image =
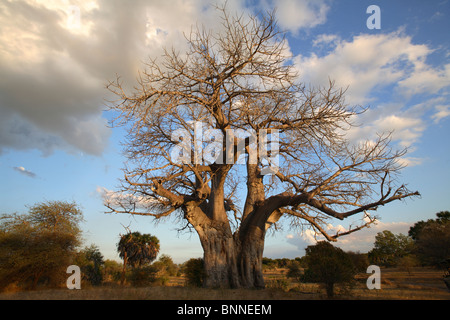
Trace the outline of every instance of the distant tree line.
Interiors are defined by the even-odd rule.
[[[160,250],[159,239],[153,235],[130,231],[120,236],[117,246],[117,251],[123,263],[112,260],[105,259],[97,246],[93,244],[82,248],[80,223],[83,219],[83,215],[77,203],[55,201],[49,201],[30,206],[27,214],[5,214],[0,217],[0,291],[12,286],[18,289],[34,289],[38,287],[63,287],[68,276],[65,269],[73,263],[81,268],[83,286],[116,285],[147,286],[167,284],[170,277],[183,275],[188,286],[203,286],[205,277],[203,258],[193,258],[180,265],[175,264],[170,256],[163,254],[156,260]],[[441,211],[436,214],[436,218],[417,222],[410,229],[407,235],[395,234],[388,230],[384,230],[376,235],[373,249],[366,253],[346,252],[325,241],[307,247],[303,257],[274,259],[263,257],[262,262],[262,269],[266,271],[279,268],[287,269],[286,276],[299,282],[314,282],[323,284],[328,297],[333,297],[336,285],[345,286],[351,283],[357,273],[365,272],[370,263],[386,267],[401,267],[408,271],[414,266],[432,266],[444,268],[450,268],[450,211]]]
[[[375,238],[374,248],[368,252],[369,259],[372,264],[389,267],[396,266],[408,268],[414,266],[431,266],[443,268],[448,268],[450,260],[450,211],[441,211],[436,214],[437,218],[416,222],[409,230],[408,235],[401,234],[394,234],[388,230],[378,233]]]
[[[415,266],[431,266],[450,270],[450,211],[441,211],[436,214],[437,218],[415,223],[410,229],[407,235],[395,234],[388,230],[381,231],[375,236],[374,248],[367,253],[351,252],[346,252],[325,241],[307,247],[305,256],[292,259],[277,259],[263,258],[263,269],[287,268],[287,277],[293,278],[299,282],[310,282],[322,284],[328,297],[333,298],[335,291],[335,285],[351,286],[357,273],[366,272],[367,267],[371,264],[386,267],[399,267],[408,272]],[[447,277],[450,277],[447,270]]]
[[[123,264],[113,260],[105,259],[97,246],[93,244],[82,248],[82,233],[79,225],[83,220],[82,211],[76,203],[60,201],[47,201],[30,206],[27,214],[4,214],[0,216],[0,291],[9,290],[30,290],[40,287],[64,287],[68,276],[66,272],[69,265],[76,265],[80,267],[82,278],[82,286],[96,286],[108,284],[128,283],[132,285],[149,285],[167,283],[168,277],[179,274],[179,268],[168,255],[161,255],[158,261],[154,262],[159,252],[159,240],[154,236],[137,232],[130,232],[120,237],[117,247],[119,255],[124,260]]]

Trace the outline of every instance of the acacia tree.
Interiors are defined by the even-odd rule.
[[[20,285],[28,286],[33,289],[37,286],[39,281],[45,280],[50,285],[60,285],[66,277],[67,266],[73,263],[77,248],[81,241],[81,230],[78,224],[83,221],[82,212],[77,204],[60,201],[47,201],[30,206],[28,214],[5,214],[0,216],[0,288],[16,282]]]
[[[127,92],[119,76],[107,86],[118,98],[110,107],[117,115],[112,126],[124,125],[129,132],[125,152],[129,160],[119,194],[105,198],[105,205],[114,212],[151,216],[157,219],[175,215],[196,231],[204,251],[205,286],[263,287],[262,260],[266,230],[283,216],[289,218],[294,225],[311,227],[330,241],[336,241],[336,237],[361,229],[375,220],[367,214],[361,225],[339,234],[329,234],[326,226],[332,218],[341,220],[359,213],[363,214],[391,202],[418,194],[394,184],[394,175],[401,169],[397,161],[405,151],[394,152],[389,146],[389,135],[380,135],[376,141],[352,145],[344,134],[351,126],[351,118],[363,112],[363,108],[345,106],[344,90],[336,89],[330,80],[329,87],[309,88],[302,84],[293,66],[289,65],[284,34],[278,30],[272,14],[246,17],[230,15],[225,8],[221,8],[222,29],[210,31],[197,27],[186,38],[189,50],[184,53],[166,49],[162,60],[150,60],[133,91]],[[208,130],[201,132],[200,121]],[[256,149],[254,141],[262,142]],[[178,135],[179,130],[188,134]],[[238,134],[244,130],[248,135]]]

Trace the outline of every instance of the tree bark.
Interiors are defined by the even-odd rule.
[[[127,262],[128,258],[127,260],[127,253],[125,250],[123,261],[123,266],[121,275],[121,279],[120,283],[122,287],[123,286],[125,282],[125,278]]]
[[[203,283],[204,287],[209,287],[236,288],[240,287],[239,276],[237,266],[237,252],[235,242],[232,235],[221,230],[213,228],[204,231],[204,235],[200,237],[200,239],[204,252],[204,256],[205,278]]]
[[[334,296],[334,282],[327,282],[325,285],[327,297],[328,299],[332,299]]]
[[[252,225],[244,236],[241,245],[239,257],[239,275],[240,273],[241,286],[247,288],[264,288],[265,285],[262,270],[262,261],[264,246],[264,242],[265,230],[262,230]]]
[[[245,234],[244,238],[239,240],[239,233],[224,232],[220,229],[210,227],[203,231],[200,239],[204,252],[204,256],[205,278],[203,284],[206,287],[245,288],[264,288],[264,281],[262,271],[262,260],[264,245],[264,235],[259,231],[255,231]]]

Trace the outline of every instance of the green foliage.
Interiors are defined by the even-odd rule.
[[[408,233],[408,234],[413,240],[417,240],[424,227],[435,224],[443,225],[444,224],[450,223],[450,211],[441,211],[437,213],[436,212],[437,219],[430,219],[426,221],[419,221],[414,224],[410,229]]]
[[[297,281],[301,281],[301,280],[303,276],[303,267],[302,269],[301,264],[298,260],[294,260],[290,263],[288,264],[288,268],[287,277],[296,279]]]
[[[415,241],[415,252],[422,264],[436,266],[445,268],[445,261],[450,259],[450,211],[442,211],[437,213],[436,212],[437,219],[429,219],[426,221],[420,221],[414,224],[410,229],[408,233]]]
[[[123,259],[125,264],[129,264],[133,267],[138,267],[152,262],[156,258],[158,253],[160,249],[159,242],[158,238],[149,234],[142,234],[139,232],[131,232],[121,236],[119,243],[117,245],[117,249],[119,253],[119,257]]]
[[[264,257],[262,259],[262,266],[263,270],[267,270],[274,269],[278,267],[278,262],[275,260],[270,258]]]
[[[83,221],[82,211],[78,207],[76,203],[72,203],[59,201],[49,201],[45,202],[39,203],[30,208],[28,218],[31,223],[36,227],[45,230],[60,231],[75,234],[80,234],[81,232],[78,224]]]
[[[203,281],[205,276],[204,265],[203,259],[201,258],[192,258],[183,264],[182,268],[182,272],[185,274],[187,285],[196,287],[200,287],[203,285]]]
[[[80,229],[77,224],[82,220],[82,214],[78,207],[75,203],[59,202],[46,202],[30,207],[28,214],[19,215],[15,214],[2,216],[0,226],[0,288],[15,283],[26,288],[35,288],[39,283],[54,286],[62,285],[67,277],[65,272],[68,265],[72,264],[76,252],[76,248],[80,242]]]
[[[105,264],[104,259],[98,247],[94,245],[85,248],[79,252],[76,258],[75,264],[80,267],[84,279],[88,281],[92,285],[96,286],[101,285],[103,280],[102,267]]]
[[[158,269],[158,272],[168,276],[176,276],[178,273],[178,266],[175,264],[170,256],[163,254],[163,256],[162,254],[158,260],[159,261],[154,262],[152,265]]]
[[[357,252],[348,251],[347,253],[352,261],[353,264],[355,268],[355,271],[359,273],[363,272],[365,273],[369,265],[370,265],[368,257],[368,254],[365,254]]]
[[[341,249],[336,247],[325,241],[320,241],[316,245],[308,246],[306,249],[305,262],[307,267],[304,272],[303,279],[306,282],[312,282],[324,284],[327,295],[331,299],[334,295],[334,284],[344,284],[352,281],[356,272],[351,257]]]
[[[148,265],[144,266],[134,267],[131,271],[128,277],[132,285],[137,287],[142,286],[150,286],[154,284],[157,279],[157,274],[158,270],[155,266],[151,265]]]
[[[409,255],[413,252],[414,246],[414,242],[411,237],[402,234],[394,235],[390,230],[385,230],[376,234],[375,239],[374,248],[368,253],[369,261],[373,264],[384,266],[396,266],[399,260],[405,256]]]
[[[446,261],[450,260],[450,220],[445,223],[431,223],[423,227],[416,240],[416,253],[424,264],[445,268]]]
[[[120,281],[121,273],[123,268],[122,264],[116,261],[107,259],[104,263],[103,268],[103,273],[104,283],[114,283]]]

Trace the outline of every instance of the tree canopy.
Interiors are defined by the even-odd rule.
[[[353,125],[353,120],[366,109],[344,104],[345,90],[336,87],[331,80],[328,87],[312,87],[304,84],[289,59],[284,33],[280,32],[271,13],[248,17],[230,14],[224,6],[219,11],[223,27],[212,31],[197,26],[186,38],[188,49],[185,53],[167,49],[163,57],[151,59],[140,74],[137,84],[130,93],[119,77],[107,86],[118,98],[111,103],[111,109],[117,116],[111,124],[125,126],[128,131],[125,149],[128,159],[121,188],[116,195],[105,198],[105,205],[113,212],[150,216],[157,219],[174,215],[198,233],[204,252],[205,286],[234,286],[257,287],[264,286],[261,270],[265,231],[284,217],[294,226],[310,228],[330,241],[370,225],[376,218],[369,212],[394,201],[404,199],[418,194],[407,189],[404,184],[396,184],[401,165],[398,160],[406,151],[391,149],[389,134],[380,134],[377,139],[355,144],[345,134]],[[344,232],[329,234],[329,221],[341,220],[358,214],[364,215],[361,224]]]
[[[158,238],[149,234],[142,234],[139,232],[131,232],[121,236],[119,243],[117,245],[117,249],[119,253],[120,258],[124,259],[124,264],[128,264],[134,267],[142,266],[151,262],[156,259],[158,253],[160,248]]]
[[[81,243],[81,231],[78,224],[82,221],[82,213],[77,204],[60,201],[47,201],[30,206],[28,214],[20,214],[2,215],[0,222],[0,287],[13,283],[32,288],[36,287],[39,281],[46,281],[52,285],[59,285],[66,276],[65,270],[71,263],[75,255],[77,246]]]
[[[306,268],[303,276],[303,280],[310,282],[322,283],[325,287],[327,295],[331,299],[334,295],[334,285],[340,283],[347,283],[353,280],[353,278],[357,271],[350,256],[341,249],[333,246],[331,243],[325,241],[321,241],[316,244],[307,247],[305,257]]]

